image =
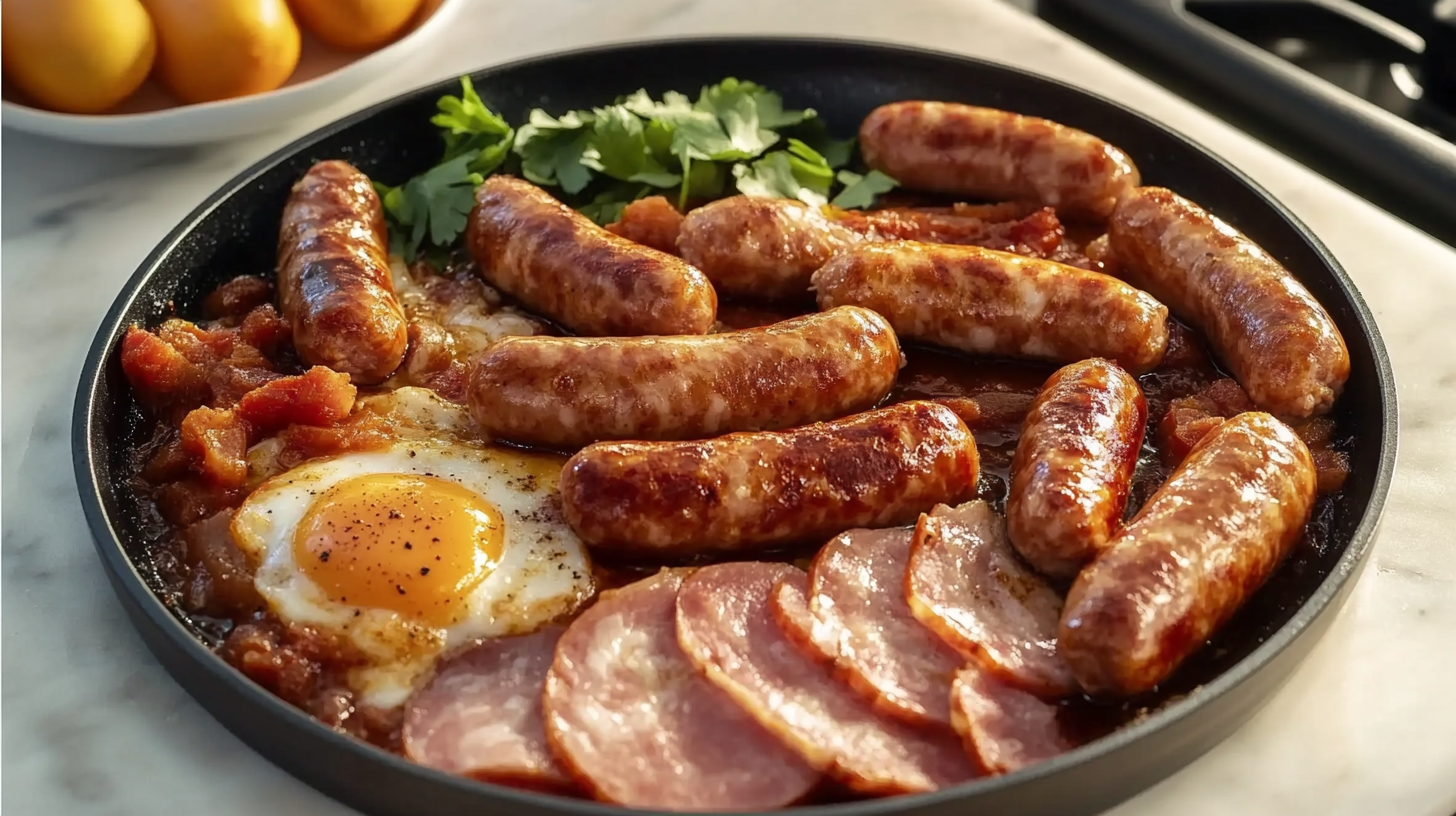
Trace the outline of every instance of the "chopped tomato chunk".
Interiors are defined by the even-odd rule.
[[[121,361],[124,373],[142,401],[152,406],[162,406],[177,402],[201,402],[206,389],[206,374],[203,368],[186,357],[175,347],[158,336],[134,326],[129,328],[122,344]]]
[[[248,467],[246,457],[248,445],[248,427],[233,411],[209,408],[204,406],[189,412],[181,424],[181,447],[197,461],[201,475],[209,482],[220,487],[240,487],[247,482]]]
[[[238,415],[252,425],[258,435],[265,436],[292,424],[315,425],[330,425],[346,417],[352,409],[357,390],[350,382],[348,376],[322,366],[315,366],[303,375],[275,379],[245,394],[235,407]]]

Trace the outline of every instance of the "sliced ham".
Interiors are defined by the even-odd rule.
[[[606,593],[567,628],[546,681],[543,702],[547,735],[556,754],[598,799],[633,807],[681,811],[750,811],[783,808],[804,798],[822,776],[705,678],[677,645],[676,598],[688,569],[665,569],[651,577]]]
[[[906,578],[907,597],[914,616],[952,646],[1014,686],[1037,695],[1053,697],[1069,694],[1077,688],[1068,667],[1057,653],[1057,630],[1064,600],[1043,579],[1019,561],[1006,538],[1004,521],[982,500],[952,508],[942,505],[920,518],[911,547]]]
[[[406,703],[402,732],[404,754],[419,764],[478,779],[539,789],[571,789],[570,779],[553,758],[547,746],[541,715],[541,691],[563,628],[551,625],[533,634],[490,640],[440,664],[435,677]]]
[[[779,563],[741,562],[704,567],[685,581],[677,599],[678,635],[683,648],[706,675],[760,722],[797,750],[810,763],[858,792],[885,795],[935,790],[973,778],[977,771],[949,731],[917,729],[877,714],[865,699],[835,679],[830,670],[798,649],[773,617],[773,592],[797,592],[797,599],[778,603],[788,624],[802,631],[812,627],[805,596],[807,576],[796,567]]]
[[[1075,745],[1064,733],[1058,721],[1059,706],[1003,683],[979,666],[971,665],[959,672],[954,680],[951,705],[953,725],[964,741],[966,750],[990,774],[1009,773],[1058,755],[1072,749]]]
[[[965,660],[913,616],[903,589],[913,531],[907,529],[859,530],[843,533],[821,548],[809,569],[809,603],[813,618],[812,636],[801,643],[835,665],[845,682],[870,699],[881,712],[915,725],[950,727],[950,682]]]

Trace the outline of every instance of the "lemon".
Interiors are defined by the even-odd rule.
[[[295,13],[305,29],[329,45],[346,50],[368,50],[384,44],[396,37],[409,23],[421,5],[421,0],[291,0]]]
[[[139,0],[8,0],[0,5],[4,73],[11,82],[41,107],[68,113],[98,113],[110,109],[132,94],[145,80],[153,64],[157,44],[152,23]]]
[[[284,84],[296,68],[300,54],[300,33],[284,0],[142,0],[156,26],[158,39],[157,78],[167,90],[184,102],[198,103],[273,91]]]

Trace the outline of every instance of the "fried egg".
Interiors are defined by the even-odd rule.
[[[464,442],[451,437],[415,438],[405,434],[387,448],[311,461],[263,482],[246,500],[232,521],[233,539],[256,567],[254,584],[278,619],[344,637],[361,655],[361,664],[347,679],[363,704],[385,708],[398,707],[427,676],[441,654],[477,639],[525,633],[575,610],[595,592],[587,551],[563,520],[558,502],[561,457]],[[427,424],[449,418],[416,411],[413,418]],[[419,409],[421,400],[406,394],[404,401]]]

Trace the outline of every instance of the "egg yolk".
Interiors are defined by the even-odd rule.
[[[461,484],[434,476],[385,473],[353,477],[336,484],[313,503],[295,532],[294,557],[302,572],[337,603],[389,610],[434,626],[448,626],[466,614],[464,596],[493,570],[501,558],[505,524],[499,509]]]

